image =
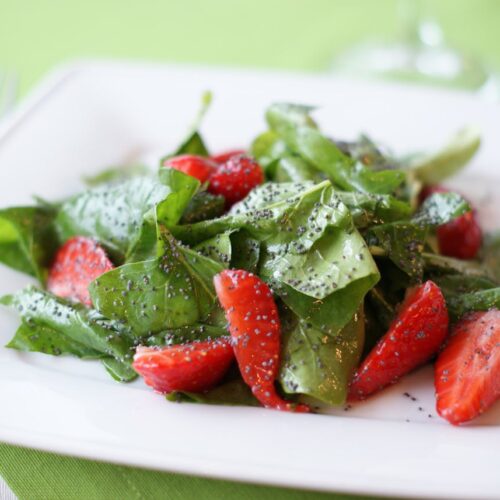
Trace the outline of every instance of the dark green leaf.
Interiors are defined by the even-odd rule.
[[[305,394],[332,405],[340,405],[345,403],[349,383],[353,372],[358,364],[363,347],[364,337],[364,321],[363,314],[358,313],[335,335],[328,335],[301,320],[292,331],[285,333],[283,341],[283,361],[279,379],[284,390],[290,394]]]
[[[352,282],[343,288],[329,295],[323,299],[316,299],[296,291],[293,288],[284,286],[277,288],[277,292],[285,303],[301,318],[311,324],[316,329],[322,330],[323,332],[332,336],[347,323],[348,323],[359,306],[362,302],[366,294],[377,282],[379,277],[378,273],[374,272],[365,277]]]
[[[209,340],[229,335],[226,327],[219,326],[208,324],[198,324],[198,323],[174,329],[165,330],[160,333],[148,337],[144,340],[148,346],[168,346],[178,344],[182,344],[197,341]]]
[[[250,272],[256,273],[257,272],[260,255],[260,242],[250,236],[248,232],[244,230],[240,230],[231,234],[231,243],[232,247],[231,262],[231,267],[237,269],[244,269]]]
[[[159,222],[169,227],[178,223],[191,200],[198,190],[200,186],[200,182],[193,177],[185,174],[175,169],[167,168],[160,168],[159,173],[159,178],[161,183],[169,188],[169,192],[165,199],[158,203],[156,210],[156,217]]]
[[[189,203],[183,214],[180,222],[183,224],[191,224],[209,219],[212,219],[220,216],[224,213],[225,207],[225,197],[218,195],[214,195],[205,191],[201,191],[196,193]]]
[[[170,393],[166,396],[167,400],[174,402],[184,402],[210,404],[237,406],[260,406],[260,404],[253,395],[249,387],[240,379],[236,379],[225,383],[205,393],[177,392]]]
[[[422,253],[427,232],[425,228],[413,223],[401,221],[372,227],[365,236],[368,245],[381,247],[391,260],[414,280],[420,280],[423,274],[424,262],[422,257]]]
[[[19,271],[32,275],[43,283],[46,277],[47,269],[58,246],[58,239],[53,224],[55,212],[51,207],[13,207],[0,210],[0,262]]]
[[[489,276],[489,268],[477,261],[457,259],[427,252],[421,253],[425,263],[425,267],[428,272],[435,273],[437,272],[445,274],[452,273],[458,273],[467,276],[485,277],[494,278],[494,276]]]
[[[128,382],[132,381],[138,377],[138,374],[134,370],[128,363],[124,363],[117,360],[113,358],[107,358],[102,360],[102,363],[109,374],[116,380],[120,382]]]
[[[98,186],[75,196],[66,201],[62,204],[56,220],[61,240],[64,241],[73,236],[85,236],[94,237],[110,250],[119,260],[123,259],[132,243],[135,242],[141,230],[141,225],[145,214],[163,200],[172,192],[170,188],[149,177],[132,178],[115,186]]]
[[[369,229],[365,236],[367,243],[371,246],[379,246],[395,264],[413,279],[418,281],[422,279],[424,267],[424,259],[422,254],[424,250],[428,229],[444,224],[468,211],[469,207],[466,201],[460,196],[454,193],[438,193],[428,197],[415,215],[409,221],[401,220],[373,227]]]
[[[55,349],[73,354],[78,353],[77,346],[81,344],[89,350],[80,351],[90,353],[93,358],[96,351],[112,357],[122,362],[129,363],[132,357],[130,333],[116,322],[105,319],[95,311],[78,304],[71,304],[48,293],[33,287],[29,287],[13,295],[7,296],[0,299],[0,303],[16,308],[23,321],[28,327],[33,329],[41,327],[39,334],[51,334],[47,339],[32,339],[31,347],[39,346],[42,352],[48,352]],[[28,330],[24,329],[22,333],[26,334]],[[58,343],[58,335],[62,339]]]
[[[350,192],[335,192],[342,201],[349,209],[352,215],[356,227],[360,229],[375,225],[388,223],[406,219],[411,215],[411,208],[408,203],[401,201],[390,195],[378,195]]]
[[[374,170],[384,170],[393,169],[399,162],[389,154],[376,145],[370,138],[365,135],[361,135],[355,142],[336,142],[337,146],[344,152],[348,154],[353,159],[360,162]]]
[[[162,158],[162,161],[170,157],[176,156],[184,154],[190,154],[207,157],[209,154],[208,150],[199,132],[195,131],[190,133],[177,149],[171,154],[167,156]]]
[[[232,231],[227,231],[202,242],[195,246],[194,249],[195,250],[202,255],[220,263],[223,267],[227,268],[231,260],[232,250],[231,238],[230,238]]]
[[[431,277],[440,287],[446,299],[449,312],[455,320],[467,312],[479,310],[487,310],[493,307],[500,308],[500,289],[496,282],[486,277],[466,275],[464,274],[447,274],[439,276],[440,275]]]
[[[102,352],[92,349],[81,343],[76,341],[57,330],[43,324],[31,323],[30,324],[23,321],[17,330],[15,335],[6,346],[7,347],[22,351],[38,352],[51,355],[57,355],[68,354],[85,359],[90,359],[101,358],[105,356]]]
[[[391,194],[405,179],[405,173],[398,170],[375,171],[368,168],[360,162],[356,163],[339,149],[332,140],[323,135],[314,125],[308,114],[311,108],[287,104],[274,104],[268,109],[266,116],[268,123],[273,131],[280,136],[291,150],[329,176],[335,184],[345,190],[379,194]]]
[[[276,182],[293,182],[312,181],[319,182],[324,180],[325,176],[315,169],[304,160],[297,156],[288,155],[279,159],[276,166],[273,180]]]
[[[500,284],[500,233],[487,235],[483,244],[482,255],[482,263],[487,270],[488,275],[495,279],[496,282]]]
[[[251,154],[267,172],[269,166],[274,162],[291,153],[286,144],[279,136],[278,134],[272,131],[266,131],[258,136],[253,142],[251,148]]]
[[[168,188],[168,194],[165,194],[164,199],[158,203],[145,214],[142,221],[141,227],[131,245],[126,257],[126,263],[142,261],[152,259],[158,255],[158,230],[157,226],[159,222],[169,227],[178,223],[184,212],[191,202],[200,185],[199,181],[192,177],[174,169],[166,168],[160,168],[159,173],[159,178],[162,184]]]
[[[498,285],[496,282],[486,277],[480,276],[470,276],[463,274],[443,274],[445,275],[430,276],[432,280],[438,284],[445,295],[449,296],[465,294],[477,291],[494,288]]]
[[[493,308],[500,309],[500,287],[452,296],[447,301],[448,309],[451,315],[455,318],[459,318],[464,314],[471,311],[485,311]]]
[[[215,294],[212,281],[214,276],[224,268],[220,264],[181,245],[167,232],[162,232],[163,255],[153,260],[126,264],[103,275],[89,285],[89,289],[94,306],[105,316],[123,321],[131,327],[135,335],[140,336],[159,332],[167,328],[176,328],[202,321],[215,305]]]

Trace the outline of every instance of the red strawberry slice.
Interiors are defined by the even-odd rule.
[[[272,408],[284,411],[309,412],[309,407],[301,404],[295,405],[282,399],[277,393],[274,383],[278,373],[280,362],[280,322],[277,308],[270,289],[263,281],[253,274],[243,270],[225,270],[215,276],[214,281],[216,291],[220,302],[225,311],[233,341],[233,347],[242,376],[246,384],[250,386],[255,397],[267,408]]]
[[[361,400],[391,384],[395,383],[399,378],[426,362],[436,353],[446,337],[448,330],[448,314],[444,298],[438,286],[431,281],[427,281],[413,290],[407,297],[401,307],[400,311],[387,332],[365,359],[355,374],[350,386],[349,400]]]
[[[92,305],[88,287],[90,283],[104,273],[114,268],[104,249],[92,238],[78,236],[68,240],[57,252],[48,276],[47,289],[54,295],[82,303],[88,306]]]
[[[227,162],[231,157],[240,155],[245,154],[245,150],[241,149],[234,149],[217,154],[210,157],[211,159],[212,160],[218,164],[221,164]]]
[[[438,227],[437,232],[438,244],[440,253],[444,255],[461,259],[473,259],[477,256],[482,244],[482,232],[477,217],[476,211],[472,210],[449,222]],[[449,190],[441,186],[428,186],[420,193],[420,201],[423,202],[430,194],[449,192]]]
[[[264,182],[264,174],[262,169],[258,163],[253,159],[244,155],[230,157],[228,161],[218,166],[214,173],[210,176],[209,180],[210,184],[207,190],[213,194],[225,196],[227,206],[230,206],[246,197],[251,190]]]
[[[500,312],[497,308],[486,312],[474,312],[465,316],[455,325],[445,348],[439,356],[435,366],[435,381],[437,408],[439,415],[455,426],[471,420],[483,413],[500,398]]]
[[[133,367],[144,379],[146,384],[161,393],[168,393],[174,391],[202,392],[215,386],[224,376],[234,359],[234,353],[230,343],[230,338],[222,337],[216,340],[203,341],[180,345],[176,345],[160,348],[138,346],[134,358]]]
[[[477,219],[475,212],[471,211],[437,228],[438,243],[440,252],[444,255],[461,259],[473,259],[477,256],[482,244],[482,232]]]
[[[212,160],[199,156],[186,154],[170,158],[163,161],[162,166],[178,170],[197,179],[202,183],[206,182],[217,166]]]

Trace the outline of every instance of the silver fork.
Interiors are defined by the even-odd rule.
[[[17,77],[15,73],[11,71],[6,70],[2,70],[0,73],[0,119],[6,115],[10,111],[14,104],[16,99],[17,91]]]

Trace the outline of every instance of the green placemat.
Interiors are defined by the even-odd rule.
[[[205,479],[179,474],[172,474],[114,465],[81,459],[65,457],[35,450],[0,444],[0,473],[20,500],[106,500],[113,499],[126,500],[130,499],[143,500],[157,499],[180,500],[220,500],[224,499],[253,500],[361,500],[368,497],[310,492],[216,480]]]

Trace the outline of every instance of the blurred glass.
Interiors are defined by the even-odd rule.
[[[332,66],[333,70],[359,76],[385,78],[480,91],[487,97],[498,100],[500,91],[498,77],[493,76],[480,59],[464,51],[447,44],[440,25],[429,15],[432,2],[421,0],[398,0],[397,13],[400,34],[399,39],[393,42],[371,41],[362,42],[346,50],[335,59]]]

